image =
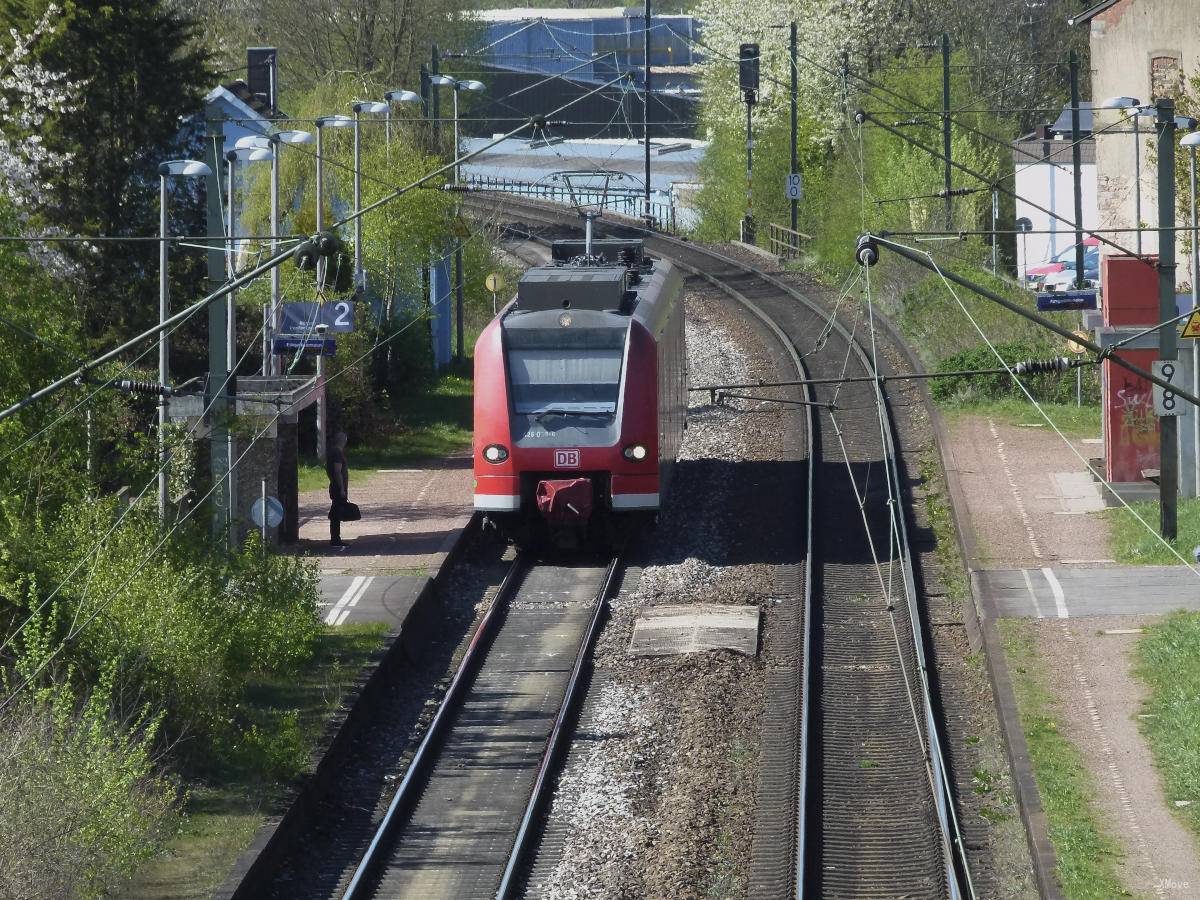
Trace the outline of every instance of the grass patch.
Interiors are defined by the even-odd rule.
[[[935,449],[922,454],[919,464],[923,485],[926,515],[936,540],[935,553],[939,578],[951,603],[958,609],[962,604],[971,602],[969,580],[959,552],[958,541],[948,497],[945,492],[940,457]]]
[[[1151,688],[1144,710],[1152,716],[1142,720],[1142,729],[1148,741],[1156,764],[1163,776],[1168,803],[1194,833],[1200,835],[1200,763],[1200,705],[1196,702],[1200,693],[1200,613],[1177,611],[1150,628],[1137,645],[1135,673]],[[1185,807],[1174,807],[1173,800],[1191,800],[1192,804]]]
[[[355,471],[403,467],[422,460],[447,456],[469,448],[472,436],[473,399],[473,381],[465,375],[449,372],[395,401],[393,411],[396,421],[396,429],[369,443],[349,446],[347,452],[353,484]],[[318,490],[329,486],[323,465],[316,458],[305,457],[300,462],[298,476],[300,491]]]
[[[1159,516],[1159,505],[1157,501],[1130,504],[1132,508],[1150,527],[1137,520],[1133,513],[1123,507],[1114,507],[1104,512],[1110,523],[1110,553],[1120,563],[1130,565],[1180,565],[1180,559],[1168,550],[1158,536]],[[1192,561],[1195,546],[1200,545],[1200,498],[1180,498],[1178,502],[1178,520],[1177,538],[1171,545],[1184,560]]]
[[[1021,723],[1028,745],[1031,762],[1048,823],[1049,834],[1057,853],[1057,874],[1067,900],[1100,900],[1128,896],[1117,875],[1117,864],[1122,852],[1116,842],[1101,829],[1099,816],[1093,806],[1095,786],[1077,751],[1057,728],[1058,701],[1049,691],[1039,670],[1032,625],[1022,620],[1003,619],[998,623],[1018,705]]]
[[[163,854],[145,866],[124,895],[141,900],[208,898],[221,883],[266,816],[277,813],[288,789],[309,771],[312,754],[330,718],[361,669],[381,647],[387,627],[383,622],[327,628],[321,636],[313,661],[297,678],[256,680],[249,685],[239,710],[249,723],[237,745],[228,748],[202,781],[187,785],[189,793],[179,834]],[[255,770],[273,772],[273,781],[249,774]]]
[[[1046,421],[1026,399],[1009,398],[983,402],[976,402],[961,404],[947,403],[942,405],[948,418],[953,420],[966,416],[992,417],[1012,425],[1037,424],[1048,432],[1053,433]],[[1042,408],[1059,429],[1068,437],[1099,437],[1102,433],[1102,421],[1101,410],[1098,405],[1077,406],[1073,404],[1043,403]]]

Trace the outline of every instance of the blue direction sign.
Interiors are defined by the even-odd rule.
[[[1093,289],[1083,289],[1055,292],[1041,293],[1037,294],[1037,310],[1042,311],[1091,310],[1097,309],[1097,291]]]
[[[330,333],[346,333],[353,332],[355,328],[355,303],[349,300],[335,300],[322,303],[297,301],[285,302],[282,306],[283,321],[281,331],[287,334],[311,334],[317,325],[325,325]]]
[[[323,338],[300,335],[279,335],[274,338],[272,344],[272,350],[275,355],[290,354],[298,351],[315,354],[320,353],[327,356],[335,356],[336,344],[334,338]]]

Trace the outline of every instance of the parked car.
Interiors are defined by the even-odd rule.
[[[1066,290],[1075,285],[1075,245],[1071,245],[1044,263],[1026,269],[1026,283],[1028,288],[1035,291],[1044,290]],[[1099,254],[1100,242],[1098,238],[1091,237],[1084,240],[1084,281],[1092,283],[1088,286],[1095,286],[1099,280]]]

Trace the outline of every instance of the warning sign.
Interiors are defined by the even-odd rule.
[[[1191,314],[1187,320],[1182,333],[1181,338],[1200,339],[1200,309],[1195,309]]]

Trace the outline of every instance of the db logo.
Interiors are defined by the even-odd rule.
[[[569,449],[565,450],[555,450],[554,461],[554,467],[559,469],[568,468],[578,468],[580,465],[580,451],[576,449]]]

